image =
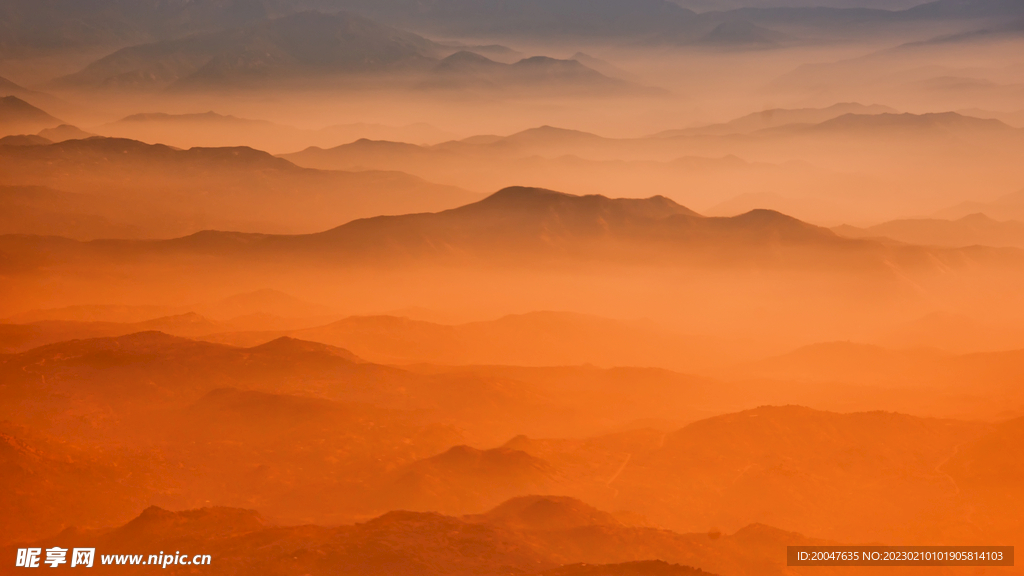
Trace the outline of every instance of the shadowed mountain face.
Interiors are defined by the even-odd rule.
[[[731,218],[704,218],[662,196],[645,199],[610,199],[599,195],[577,196],[541,189],[516,187],[502,190],[477,203],[438,213],[360,219],[322,233],[299,236],[248,235],[207,231],[177,240],[119,245],[135,253],[165,254],[186,252],[249,257],[286,254],[303,259],[343,258],[348,262],[365,264],[408,263],[412,258],[424,263],[478,264],[488,260],[492,265],[535,266],[561,261],[588,262],[681,264],[716,267],[756,261],[760,265],[802,266],[813,260],[845,258],[859,266],[879,267],[882,257],[911,266],[928,265],[928,258],[950,259],[951,265],[960,258],[955,254],[927,253],[919,248],[902,249],[866,241],[841,239],[832,232],[769,210],[756,210]],[[68,245],[52,253],[59,259],[108,258],[120,250],[118,242]],[[43,247],[49,241],[8,237],[9,246],[31,251],[33,244]],[[217,151],[192,150],[196,156],[225,154]],[[255,161],[272,162],[257,155]]]

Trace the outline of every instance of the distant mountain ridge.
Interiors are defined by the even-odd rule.
[[[308,11],[261,21],[243,27],[125,48],[92,63],[79,72],[55,80],[54,85],[64,89],[179,91],[263,88],[269,83],[281,86],[335,84],[342,78],[371,82],[390,76],[412,81],[425,75],[421,86],[463,88],[468,84],[512,88],[526,81],[541,86],[552,81],[567,86],[586,80],[588,87],[622,88],[630,86],[627,82],[611,79],[577,62],[537,57],[524,59],[514,64],[502,64],[472,52],[472,47],[458,49],[346,12],[328,14]]]
[[[416,68],[427,64],[436,56],[444,51],[443,47],[417,35],[390,28],[348,13],[330,15],[312,12],[300,13],[259,22],[239,29],[208,33],[160,43],[143,45],[122,49],[89,65],[81,71],[58,80],[57,85],[69,87],[156,89],[180,89],[208,87],[228,87],[276,79],[282,81],[305,74],[364,74]]]
[[[453,187],[437,185],[397,172],[347,172],[308,170],[265,152],[246,147],[176,149],[166,145],[152,145],[128,139],[95,137],[34,146],[0,146],[0,166],[10,184],[22,187],[18,200],[23,215],[36,214],[35,220],[19,221],[20,232],[53,230],[53,220],[41,220],[44,213],[83,213],[102,220],[88,227],[69,220],[65,236],[96,238],[119,223],[122,230],[146,230],[150,237],[171,237],[211,227],[256,231],[305,232],[324,230],[350,219],[380,214],[413,212],[457,206],[480,196]],[[86,196],[92,200],[75,203],[74,196],[55,199],[45,194],[39,187]],[[142,185],[149,193],[137,194]]]
[[[920,245],[959,247],[976,245],[1024,248],[1024,222],[1016,221],[997,221],[982,213],[974,213],[955,220],[925,219],[911,219],[891,221],[866,228],[858,228],[850,226],[842,226],[832,229],[840,235],[853,238],[877,237],[881,236],[891,238],[898,241]]]
[[[827,121],[849,113],[864,114],[896,113],[894,109],[887,106],[875,105],[864,105],[857,103],[840,103],[824,108],[784,109],[770,109],[754,113],[723,123],[684,129],[666,131],[653,135],[657,137],[662,137],[692,134],[716,134],[747,133],[788,124],[815,124]]]
[[[441,212],[359,219],[321,233],[290,236],[207,231],[167,241],[75,243],[42,238],[6,238],[10,250],[17,246],[19,258],[29,258],[37,249],[70,262],[83,258],[109,258],[115,254],[164,255],[194,253],[242,259],[273,257],[320,264],[390,266],[412,262],[440,264],[545,267],[566,262],[706,266],[756,265],[771,266],[839,265],[843,261],[862,270],[872,269],[887,275],[894,263],[931,270],[941,261],[957,267],[983,253],[893,246],[873,241],[842,238],[835,233],[771,210],[756,210],[732,217],[702,217],[666,198],[612,199],[600,195],[578,196],[537,188],[511,187],[477,202]],[[992,253],[984,257],[1015,258],[1017,253]]]
[[[864,20],[876,26],[897,25],[907,22],[966,19],[987,19],[998,24],[1021,13],[1015,2],[961,2],[942,0],[921,4],[901,0],[896,5],[875,0],[824,0],[812,2],[797,0],[756,0],[710,3],[706,0],[604,0],[597,2],[570,0],[516,2],[515,18],[507,0],[468,1],[464,0],[433,0],[424,3],[411,0],[247,0],[177,2],[166,0],[102,0],[85,7],[73,0],[8,0],[0,10],[0,22],[10,36],[0,50],[11,55],[44,54],[86,48],[118,48],[146,43],[174,40],[190,35],[246,26],[264,19],[282,17],[309,10],[332,12],[346,9],[391,25],[448,37],[466,36],[515,35],[527,38],[558,35],[583,39],[590,37],[649,39],[668,36],[696,41],[724,23],[742,20],[752,25],[768,28],[791,21],[805,30],[810,26],[826,31],[861,26]]]

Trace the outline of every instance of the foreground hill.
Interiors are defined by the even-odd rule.
[[[18,203],[23,215],[36,217],[20,223],[18,232],[54,232],[53,215],[87,214],[98,222],[95,228],[69,225],[63,235],[94,238],[112,227],[101,222],[115,222],[123,228],[133,226],[146,230],[145,237],[167,237],[210,227],[253,231],[308,232],[322,230],[348,219],[386,213],[401,213],[443,209],[472,200],[476,196],[455,188],[435,185],[404,174],[389,172],[340,172],[308,170],[250,148],[194,148],[186,150],[122,139],[93,138],[36,146],[0,146],[0,166],[8,185],[20,185]],[[37,195],[29,186],[42,186],[68,193],[88,195],[85,202],[39,190]]]
[[[735,530],[755,521],[847,541],[911,541],[981,537],[970,521],[970,509],[984,500],[966,487],[986,485],[984,469],[968,464],[954,479],[942,466],[963,446],[994,430],[989,425],[881,412],[837,413],[793,406],[750,408],[758,403],[818,398],[826,388],[717,382],[651,369],[456,367],[420,366],[405,370],[367,363],[338,347],[284,338],[251,348],[236,348],[143,332],[127,337],[71,341],[0,357],[0,408],[11,443],[4,480],[15,495],[37,487],[19,506],[26,513],[7,524],[5,540],[23,534],[41,536],[72,523],[97,527],[86,507],[75,505],[63,516],[53,506],[74,501],[61,474],[80,479],[82,490],[107,495],[105,518],[122,522],[140,500],[185,509],[210,504],[254,507],[290,523],[345,523],[400,508],[456,514],[479,513],[507,499],[541,492],[571,495],[617,512],[613,518],[535,503],[498,509],[491,519],[517,526],[559,521],[569,530],[579,514],[608,525],[658,525],[684,531]],[[848,393],[851,400],[873,406],[886,405],[893,393],[865,387]],[[657,558],[694,565],[681,556],[600,556],[600,563]],[[966,379],[979,392],[990,387],[981,374]],[[1017,401],[1001,391],[988,393],[1005,403]],[[990,445],[1007,444],[1015,435],[996,436]],[[567,555],[561,563],[599,560]],[[865,513],[864,498],[877,505]]]
[[[101,566],[100,553],[123,554],[146,550],[173,549],[212,555],[212,563],[202,568],[212,574],[330,574],[461,575],[498,573],[576,575],[621,575],[646,574],[680,576],[721,573],[741,574],[787,574],[779,558],[786,542],[810,545],[815,540],[763,526],[751,526],[737,533],[710,540],[707,534],[678,534],[662,530],[603,524],[598,518],[605,514],[571,498],[537,498],[548,505],[548,514],[575,516],[573,525],[512,525],[489,515],[461,518],[431,513],[392,512],[359,524],[329,528],[316,526],[274,526],[252,510],[213,507],[175,512],[151,506],[122,527],[93,532],[67,532],[42,542],[69,541],[60,545],[97,547],[97,561],[92,570],[137,573],[147,567]]]

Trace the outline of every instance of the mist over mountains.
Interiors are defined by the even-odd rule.
[[[0,511],[0,574],[18,574],[39,547],[41,567],[65,548],[95,547],[98,573],[143,574],[173,555],[172,571],[232,575],[800,576],[904,573],[905,567],[786,566],[787,547],[798,545],[1011,545],[1024,535],[1024,440],[1024,170],[1024,3],[1011,0],[8,0],[0,4]],[[927,567],[914,570],[931,576],[1016,574],[1011,566]]]

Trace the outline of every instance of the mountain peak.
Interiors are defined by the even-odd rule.
[[[346,349],[315,342],[306,341],[286,336],[282,336],[264,344],[250,348],[250,352],[269,354],[280,356],[288,356],[300,354],[318,354],[336,357],[352,362],[363,362],[360,358]]]
[[[602,195],[592,195],[580,196],[542,188],[514,186],[505,188],[476,203],[457,209],[489,209],[537,211],[564,210],[576,211],[591,210],[619,212],[627,216],[650,218],[661,218],[679,214],[691,216],[700,215],[663,196],[654,196],[646,199],[628,198],[613,199]]]
[[[222,507],[210,507],[174,512],[151,504],[136,518],[114,531],[113,535],[116,540],[133,540],[150,536],[166,538],[176,535],[187,535],[193,537],[232,536],[265,529],[266,523],[259,513],[253,510]]]
[[[621,524],[610,514],[597,509],[575,498],[564,496],[531,495],[513,498],[480,516],[487,521],[522,529],[568,529],[589,526],[617,526]]]

